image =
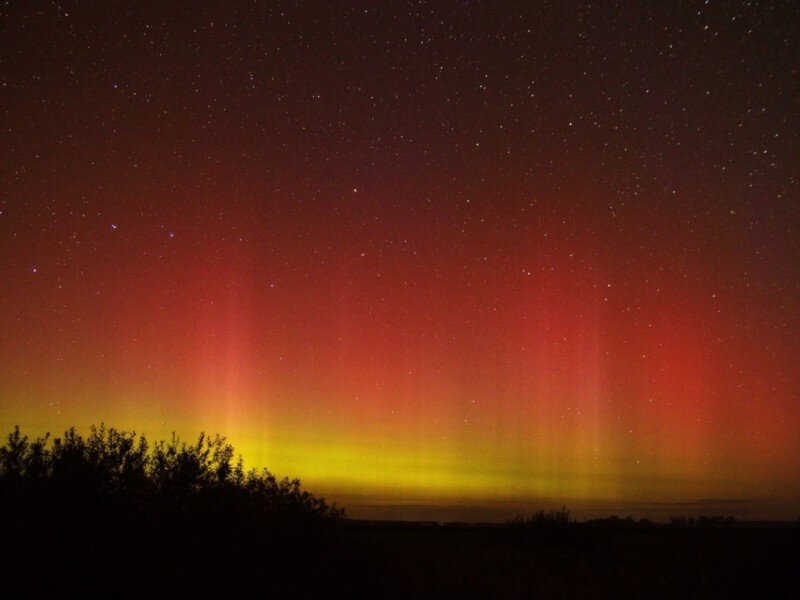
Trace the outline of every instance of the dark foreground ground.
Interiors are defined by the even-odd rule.
[[[255,531],[245,524],[165,520],[161,522],[118,522],[101,524],[89,518],[54,522],[45,516],[37,523],[7,523],[3,534],[2,597],[188,597],[219,595],[223,597],[406,598],[432,597],[541,598],[800,598],[800,528],[796,525],[718,529],[590,530],[576,526],[562,530],[530,530],[485,526],[445,526],[346,522],[333,526],[308,526]]]

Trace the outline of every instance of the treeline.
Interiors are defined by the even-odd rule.
[[[267,470],[244,469],[241,458],[236,459],[233,448],[223,437],[200,434],[195,442],[187,443],[174,434],[168,441],[150,442],[145,436],[100,425],[92,428],[85,438],[72,427],[60,437],[52,438],[48,435],[31,439],[16,427],[0,450],[0,507],[8,519],[16,513],[29,514],[33,511],[88,514],[100,516],[112,513],[131,515],[198,516],[241,520],[251,525],[332,522],[343,516],[344,510],[302,489],[299,479],[278,478]]]
[[[737,519],[732,516],[671,517],[668,523],[660,523],[647,519],[636,520],[631,517],[623,517],[613,516],[579,521],[572,516],[569,510],[563,508],[559,510],[545,511],[541,510],[526,516],[519,515],[507,523],[511,528],[552,530],[557,529],[623,529],[627,530],[640,529],[715,529],[732,528],[737,525]]]

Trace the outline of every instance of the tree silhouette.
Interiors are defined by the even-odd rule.
[[[293,523],[336,520],[343,516],[344,510],[302,489],[299,479],[277,478],[267,470],[244,470],[241,457],[234,462],[234,448],[222,437],[201,433],[195,443],[187,443],[173,433],[171,439],[150,444],[145,436],[100,425],[92,428],[85,439],[73,427],[51,441],[49,434],[32,440],[16,427],[0,450],[0,496],[4,510],[20,510],[32,505],[47,505],[50,510],[85,511],[89,509],[107,511],[134,511],[161,514],[202,514],[241,518],[264,523]]]

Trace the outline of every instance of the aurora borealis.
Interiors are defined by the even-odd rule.
[[[790,2],[629,2],[610,7],[584,3],[393,2],[225,3],[23,2],[0,6],[0,423],[42,433],[101,422],[158,436],[207,430],[228,436],[249,464],[300,477],[309,487],[343,503],[353,516],[426,517],[492,516],[565,503],[581,514],[616,513],[652,516],[704,509],[759,518],[796,518],[800,507],[800,267],[799,6]]]

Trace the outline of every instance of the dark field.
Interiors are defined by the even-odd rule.
[[[348,531],[345,536],[356,553],[354,561],[365,565],[365,579],[375,590],[383,585],[402,596],[459,594],[464,596],[503,597],[710,597],[800,597],[798,530],[670,531],[590,531],[522,532],[474,527],[460,529],[418,530],[365,529]]]
[[[100,597],[132,596],[147,597],[212,595],[278,597],[353,597],[404,598],[425,597],[566,598],[800,598],[799,540],[797,526],[696,530],[588,530],[580,525],[561,531],[524,531],[502,526],[438,526],[346,522],[331,526],[254,530],[243,524],[173,521],[158,524],[138,522],[117,523],[112,527],[86,521],[63,524],[42,522],[32,530],[14,526],[4,534],[4,596],[85,595]]]

